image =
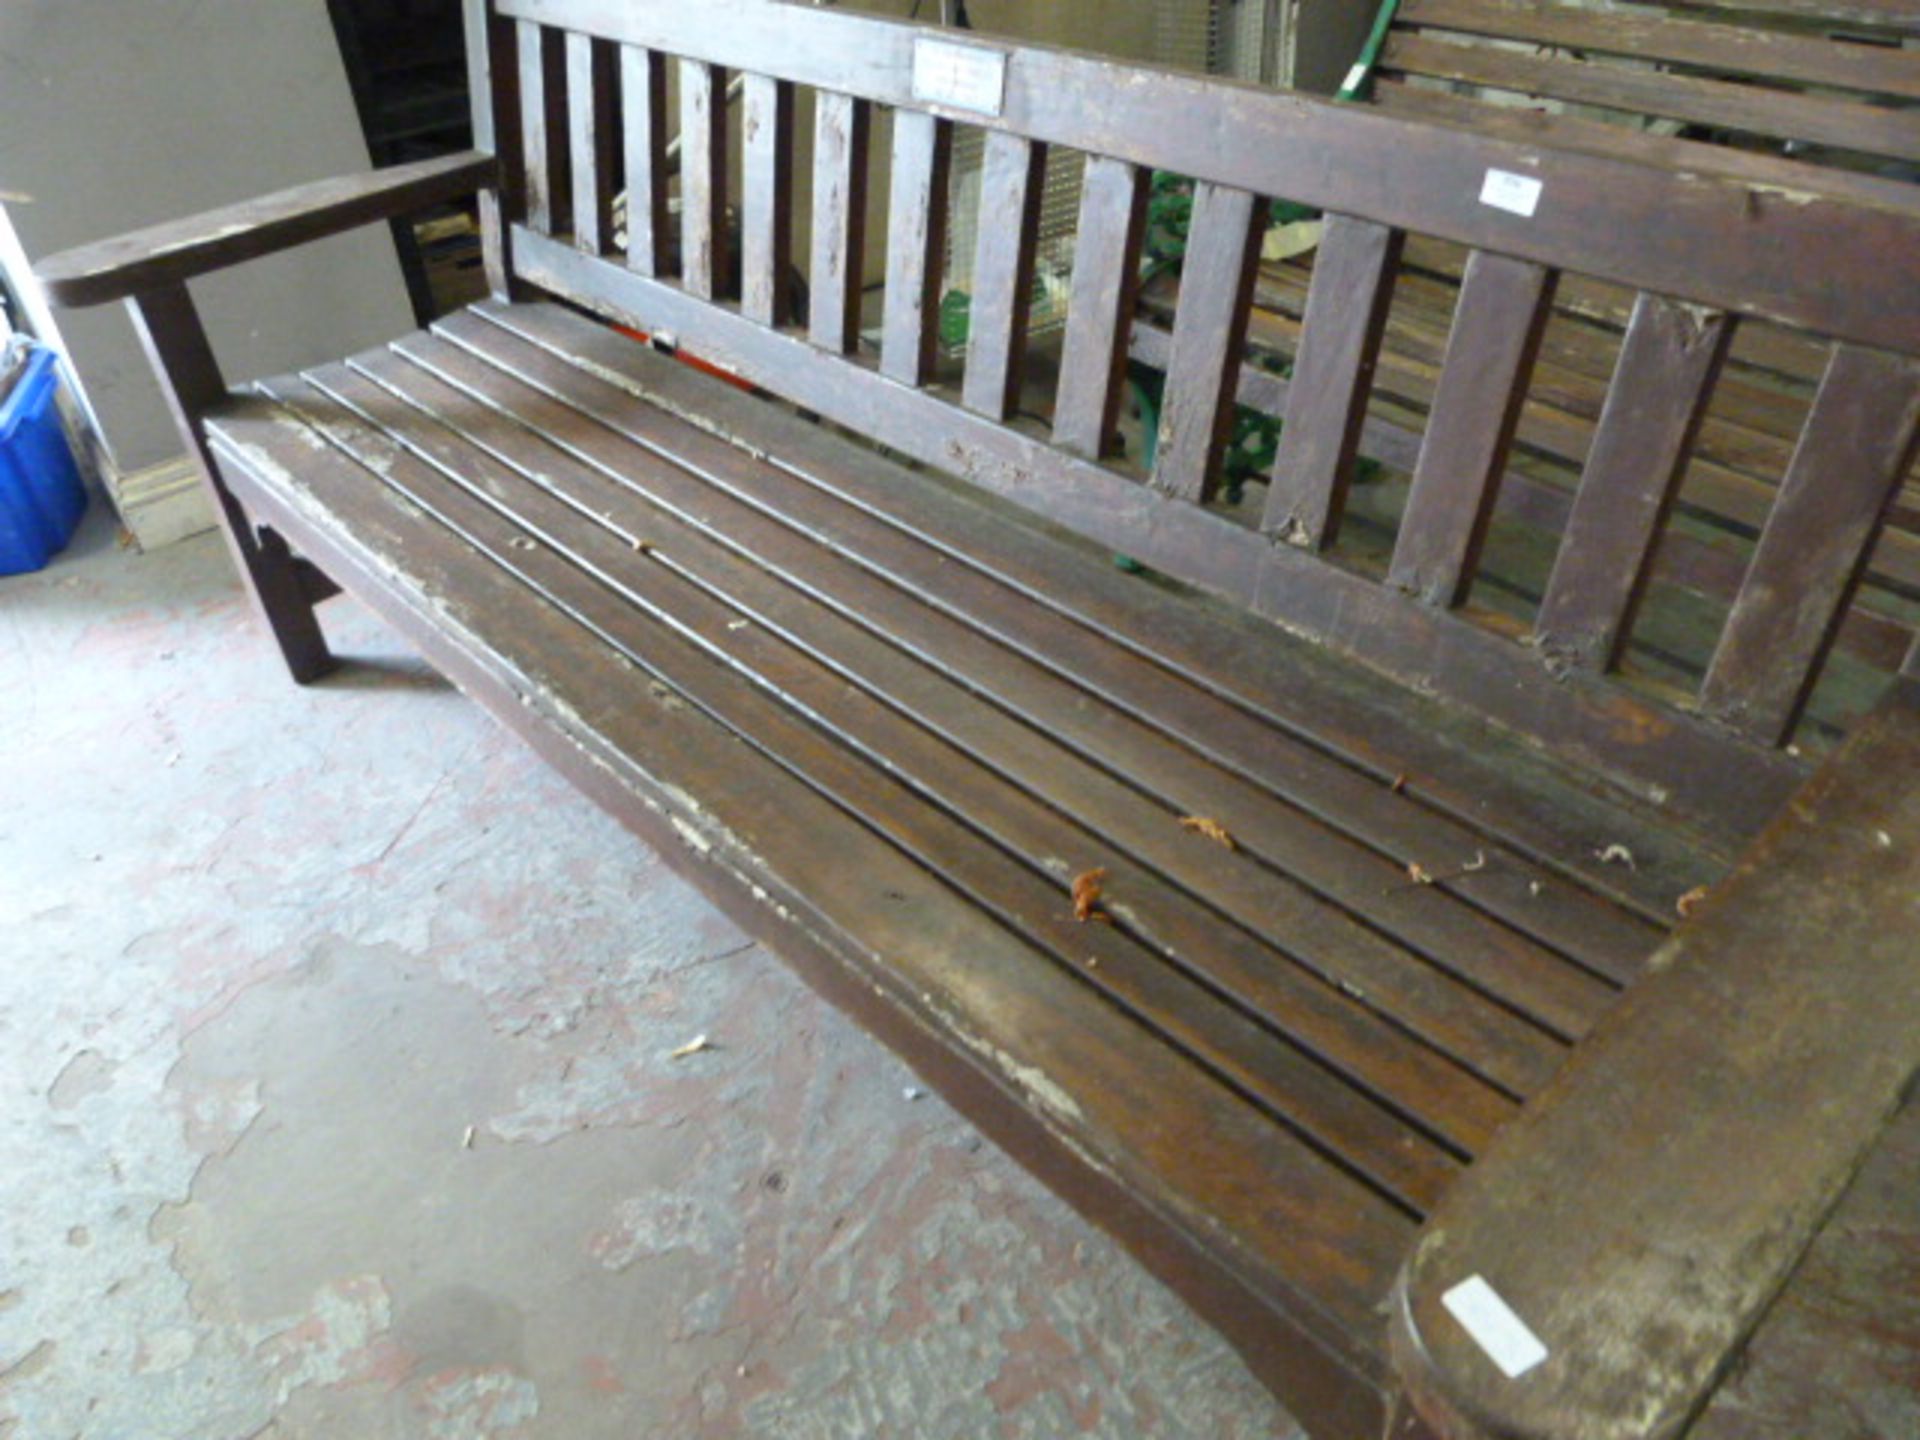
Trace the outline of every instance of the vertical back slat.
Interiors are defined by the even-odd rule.
[[[1336,214],[1328,216],[1317,253],[1263,520],[1263,528],[1295,544],[1316,549],[1330,545],[1337,534],[1365,417],[1370,387],[1403,242],[1403,233],[1371,221]]]
[[[711,299],[723,293],[728,279],[727,229],[726,104],[727,76],[724,69],[701,61],[680,61],[681,115],[682,278],[686,290],[697,297]]]
[[[1551,302],[1554,273],[1531,262],[1475,250],[1469,259],[1389,573],[1389,583],[1437,606],[1461,604],[1469,588]]]
[[[1734,329],[1725,314],[1642,293],[1637,298],[1536,624],[1535,643],[1553,661],[1602,671],[1615,663],[1645,588],[1658,532],[1676,490]]]
[[[923,112],[900,110],[894,116],[887,274],[883,320],[881,369],[889,377],[917,386],[930,379],[937,345],[942,255],[948,203],[948,176],[951,152],[951,123]]]
[[[488,0],[462,0],[474,148],[496,155],[500,166],[498,187],[479,192],[477,210],[484,265],[490,293],[501,298],[509,293],[511,269],[508,221],[522,219],[525,190],[524,154],[514,140],[522,137],[515,22],[499,15]]]
[[[1114,435],[1127,357],[1129,329],[1135,304],[1148,195],[1147,173],[1136,165],[1095,155],[1087,158],[1084,174],[1067,322],[1053,430],[1055,444],[1100,459]]]
[[[1831,358],[1701,690],[1700,709],[1755,740],[1778,745],[1789,737],[1815,681],[1883,518],[1920,441],[1920,359],[1839,344]]]
[[[518,59],[521,101],[522,157],[525,170],[526,224],[545,235],[554,233],[557,218],[569,214],[571,202],[565,137],[567,133],[565,36],[533,21],[518,21]]]
[[[1202,182],[1197,185],[1161,412],[1158,448],[1152,483],[1167,494],[1204,503],[1213,496],[1221,454],[1230,435],[1249,305],[1267,207],[1247,191]]]
[[[791,83],[751,74],[744,80],[744,192],[742,204],[742,312],[765,325],[786,324],[792,249],[791,192],[795,90]]]
[[[603,252],[612,231],[612,202],[620,171],[614,46],[583,34],[569,33],[565,36],[568,77],[568,139],[573,192],[573,225],[575,245],[595,256]]]
[[[1023,375],[1046,161],[1046,146],[1008,132],[990,131],[986,136],[970,314],[970,335],[962,400],[969,408],[998,420],[1009,419],[1017,405]]]
[[[668,233],[667,86],[664,55],[641,47],[622,45],[621,56],[628,266],[641,275],[658,276],[666,270]]]
[[[820,92],[816,98],[812,254],[809,276],[809,335],[815,344],[836,354],[851,354],[857,347],[864,265],[867,179],[871,113],[869,102],[833,92]]]

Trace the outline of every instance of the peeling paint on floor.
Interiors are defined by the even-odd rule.
[[[97,517],[68,559],[0,587],[0,1186],[0,1436],[7,1440],[630,1440],[634,1437],[969,1440],[1291,1437],[1294,1427],[1223,1343],[1117,1249],[992,1148],[893,1059],[823,1004],[633,839],[579,798],[346,599],[322,611],[330,636],[356,662],[317,688],[292,687],[248,615],[212,536],[145,557],[117,550]],[[669,1058],[701,1033],[714,1048]]]

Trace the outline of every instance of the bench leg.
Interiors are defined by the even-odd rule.
[[[188,452],[196,459],[233,557],[255,609],[278,644],[293,680],[304,685],[329,672],[335,663],[320,628],[313,606],[338,589],[310,562],[294,557],[282,536],[264,527],[256,527],[224,484],[205,442],[199,416],[228,392],[189,292],[178,282],[131,298],[128,306]]]
[[[307,685],[331,671],[337,662],[327,646],[314,607],[318,600],[338,589],[311,562],[293,556],[284,538],[267,527],[253,528],[242,513],[237,520],[222,516],[230,548],[255,609],[274,638],[294,681]],[[220,495],[234,511],[240,509],[230,495]]]

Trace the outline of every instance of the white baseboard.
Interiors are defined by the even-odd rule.
[[[105,479],[124,523],[140,550],[151,551],[215,527],[215,513],[194,461],[182,457],[129,473],[111,474]]]

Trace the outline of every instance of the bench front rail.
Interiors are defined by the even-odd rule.
[[[1805,795],[1796,731],[1920,438],[1920,202],[1611,157],[1090,57],[769,0],[467,0],[476,155],[307,189],[58,258],[40,272],[56,300],[130,298],[265,617],[301,679],[329,662],[311,608],[337,578],[371,601],[591,793],[670,838],[706,823],[683,790],[643,773],[658,755],[706,754],[701,804],[783,834],[840,805],[935,938],[861,900],[862,877],[789,837],[785,873],[715,831],[694,848],[827,968],[848,934],[884,933],[868,970],[836,992],[973,1110],[1020,1113],[993,1132],[1192,1296],[1324,1435],[1387,1422],[1407,1436],[1677,1436],[1706,1400],[1920,1066],[1911,960],[1886,938],[1910,922],[1920,824],[1910,783],[1920,680],[1898,678]],[[193,274],[444,196],[477,185],[493,302],[370,356],[229,395],[184,285]],[[1621,673],[1682,475],[1737,327],[1756,317],[1823,348],[1823,374],[1697,687],[1681,694]],[[1636,295],[1546,587],[1526,619],[1481,602],[1487,535],[1562,276]],[[1465,250],[1457,301],[1399,513],[1384,542],[1345,523],[1389,299],[1409,245]],[[1326,212],[1270,471],[1238,494],[1223,473],[1246,361],[1256,271],[1273,199]],[[1124,406],[1153,173],[1194,181],[1191,224],[1154,435],[1133,433]],[[1067,326],[1050,388],[1027,337],[1044,175],[1052,151],[1085,156]],[[1152,856],[1165,909],[1062,930],[1052,848],[1092,832]],[[1633,828],[1635,849],[1711,875],[1763,829],[1767,838],[1635,978],[1674,914],[1626,846],[1549,846],[1577,817]],[[965,365],[941,363],[956,137],[985,132]],[[1242,810],[1250,849],[1200,866],[1140,796],[1174,777]],[[1536,1325],[1546,1358],[1509,1377],[1440,1299],[1477,1275]],[[779,396],[805,419],[696,375],[580,317],[587,310]],[[1446,836],[1466,864],[1438,878],[1393,849],[1397,825]],[[1804,1059],[1822,1107],[1790,1117],[1764,1046]],[[1390,757],[1417,751],[1476,781],[1412,797]],[[1080,959],[1019,981],[1005,935],[1020,929]],[[814,417],[994,498],[996,509],[824,433]],[[1077,1056],[1086,1076],[1159,1087],[1139,1106],[1048,1078]],[[1177,596],[1088,560],[1084,539],[1193,588]],[[1799,963],[1818,931],[1848,952],[1827,995]],[[1285,999],[1294,948],[1332,936],[1334,961]],[[1764,1190],[1688,1212],[1734,1164],[1769,1179]],[[1410,1234],[1389,1348],[1376,1276]],[[1178,1013],[1134,1053],[1120,1015]],[[691,702],[656,707],[618,684],[640,674]],[[932,945],[952,1003],[910,979]],[[1619,1201],[1596,1217],[1589,1137]],[[864,233],[874,178],[887,181],[885,234]],[[1295,1156],[1266,1194],[1257,1155]],[[1157,945],[1180,973],[1127,969]],[[742,115],[736,153],[725,98],[738,77]],[[1312,1263],[1268,1263],[1290,1233]],[[844,673],[886,699],[862,710]]]

